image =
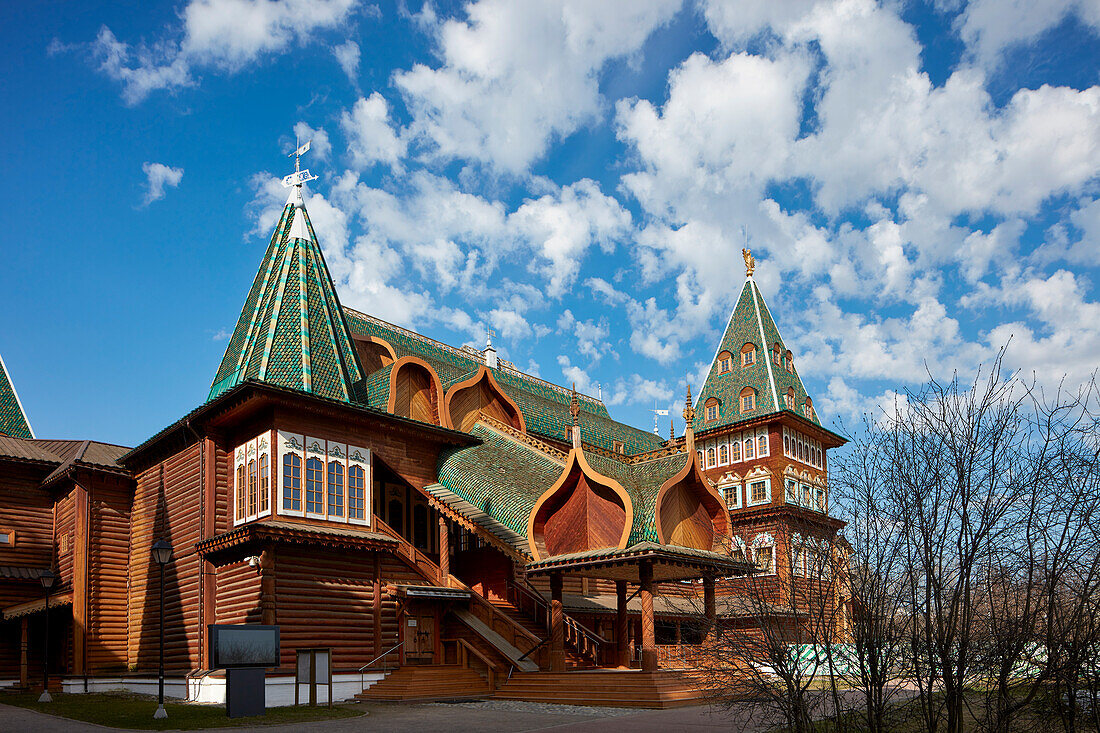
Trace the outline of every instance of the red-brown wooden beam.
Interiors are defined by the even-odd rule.
[[[564,625],[562,596],[563,592],[563,577],[561,573],[553,573],[550,578],[551,600],[551,636],[550,667],[552,672],[565,672],[564,634]]]
[[[639,565],[640,587],[640,594],[642,609],[642,671],[654,671],[658,668],[653,605],[653,571],[652,562],[644,561]]]
[[[630,650],[628,640],[627,590],[627,582],[622,580],[616,582],[617,606],[615,628],[616,650],[616,663],[621,667],[628,668],[630,664]]]
[[[715,581],[713,577],[709,576],[704,576],[703,580],[704,602],[704,610],[706,621],[706,635],[716,634],[716,610]]]

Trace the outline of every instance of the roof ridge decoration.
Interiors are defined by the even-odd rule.
[[[542,453],[547,457],[558,463],[563,464],[567,456],[566,452],[556,448],[532,435],[522,431],[489,415],[482,414],[478,422],[487,428],[521,445],[532,448]]]
[[[35,435],[27,417],[16,390],[1,356],[0,357],[0,435],[26,439],[34,439]]]
[[[787,349],[760,290],[754,279],[755,259],[749,249],[742,249],[746,270],[745,281],[714,354],[707,376],[695,402],[698,412],[693,416],[695,432],[709,431],[738,424],[785,411],[792,411],[820,426],[816,413],[787,407],[783,397],[792,392],[796,405],[805,405],[808,396],[797,370],[787,358]],[[742,413],[740,395],[745,386],[752,388],[756,394],[755,407],[750,412]],[[706,405],[713,398],[718,402],[718,418],[709,422],[706,418]],[[754,345],[756,352],[752,363],[743,366],[742,349],[747,344]],[[730,353],[730,370],[722,373],[719,354]],[[780,350],[782,369],[773,362],[773,350],[777,345]]]
[[[299,166],[300,156],[309,149],[309,142],[295,150],[296,172],[283,179],[283,184],[292,189],[244,305],[207,399],[212,399],[247,380],[265,382],[345,402],[354,402],[356,386],[364,376],[333,282],[306,209],[301,190],[302,183],[317,179]]]

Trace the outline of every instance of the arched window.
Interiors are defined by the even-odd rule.
[[[732,367],[732,354],[728,351],[724,350],[719,353],[717,358],[719,370],[720,373],[727,373],[731,371]]]
[[[283,509],[290,511],[301,511],[301,459],[297,454],[288,453],[284,456],[283,465]]]
[[[360,520],[364,519],[365,476],[365,470],[360,466],[356,465],[352,465],[348,471],[348,518],[354,520]]]
[[[789,388],[785,396],[785,405],[788,410],[795,411],[795,402],[796,398],[793,388]]]
[[[757,436],[757,455],[761,457],[769,455],[768,437],[767,433],[763,433]]]
[[[259,465],[259,513],[264,514],[268,512],[269,508],[269,498],[270,488],[269,479],[270,475],[269,458],[267,452],[260,454]]]
[[[246,469],[243,463],[237,466],[236,479],[236,520],[243,520],[246,516]]]
[[[750,387],[744,387],[740,393],[740,405],[742,413],[753,411],[756,407],[755,402],[755,390]]]
[[[719,416],[719,403],[717,399],[712,397],[705,404],[704,412],[705,422],[713,422],[717,420]]]
[[[719,447],[719,451],[718,458],[719,465],[725,465],[729,463],[729,454],[728,445],[724,444]]]
[[[253,459],[248,462],[248,492],[247,503],[249,516],[254,516],[257,512],[257,496],[258,480],[256,459]]]
[[[752,342],[744,344],[741,350],[742,367],[746,367],[754,365],[756,362],[756,347]]]
[[[322,513],[324,508],[323,481],[323,471],[324,465],[321,460],[313,456],[306,461],[306,513]]]
[[[794,372],[793,361],[793,357],[792,352],[788,350],[785,355],[784,366],[787,372],[792,373]]]
[[[732,555],[735,560],[743,561],[747,561],[747,546],[743,539],[739,536],[734,536],[732,543]]]
[[[777,344],[773,344],[772,351],[772,360],[775,366],[781,366],[783,352],[780,344],[776,343]]]
[[[711,468],[716,465],[715,460],[716,456],[715,449],[712,447],[707,449],[706,455],[707,459],[706,466],[707,468]]]
[[[328,515],[335,517],[342,517],[344,513],[344,467],[342,462],[333,460],[329,463],[328,470]]]
[[[744,452],[744,458],[746,461],[755,457],[754,440],[751,434],[743,440]]]
[[[700,465],[704,465],[704,455],[702,450],[700,449],[701,450],[697,450],[697,455],[698,461]]]
[[[769,575],[775,573],[775,544],[774,539],[770,534],[765,532],[757,535],[754,539],[752,545],[752,560],[763,573]]]
[[[735,437],[732,443],[732,462],[738,462],[742,460],[742,453],[741,442],[739,438]]]
[[[804,406],[804,414],[809,418],[813,419],[814,415],[814,411],[812,402],[811,398],[807,397]]]

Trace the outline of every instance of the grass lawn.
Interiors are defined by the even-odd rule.
[[[310,707],[306,706],[269,708],[265,716],[226,718],[224,706],[173,702],[165,702],[168,719],[154,720],[153,715],[157,705],[156,697],[120,692],[96,694],[54,694],[52,703],[37,703],[38,694],[0,694],[0,703],[21,707],[67,718],[108,726],[133,729],[158,730],[174,729],[179,730],[283,724],[352,717],[364,714],[362,706]]]

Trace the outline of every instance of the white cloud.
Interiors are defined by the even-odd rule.
[[[596,384],[585,370],[578,366],[572,364],[569,358],[565,355],[559,355],[556,360],[561,368],[561,372],[567,384],[574,386],[579,393],[590,395],[596,395],[598,388]]]
[[[606,251],[611,251],[616,241],[630,232],[631,215],[614,199],[603,194],[596,183],[588,179],[583,179],[552,194],[526,202],[509,217],[509,222],[515,232],[538,252],[542,261],[536,268],[548,281],[548,291],[551,296],[561,296],[573,282],[580,268],[580,261],[590,244],[596,244]]]
[[[348,139],[348,149],[354,165],[361,170],[379,162],[397,166],[405,154],[406,144],[395,132],[389,121],[389,109],[386,101],[379,92],[374,92],[367,98],[359,98],[350,111],[343,112],[340,125]]]
[[[971,0],[956,20],[960,36],[973,56],[986,68],[993,69],[999,64],[1001,53],[1015,44],[1031,42],[1064,20],[1068,15],[1075,14],[1081,22],[1095,29],[1100,29],[1100,5],[1093,0]]]
[[[344,43],[334,47],[333,52],[341,68],[353,84],[357,84],[358,74],[358,69],[360,61],[360,48],[356,42],[349,40]]]
[[[147,206],[153,202],[164,198],[166,187],[174,188],[178,186],[185,171],[181,168],[175,168],[159,163],[144,162],[142,168],[146,176],[146,192],[143,198],[143,206]]]
[[[311,140],[310,154],[318,161],[327,161],[331,155],[332,147],[328,134],[324,129],[314,129],[304,122],[300,121],[294,125],[294,131],[297,140],[300,144]]]
[[[597,117],[601,109],[597,75],[608,60],[635,52],[653,30],[677,12],[679,3],[656,0],[607,0],[595,3],[582,0],[559,0],[535,3],[512,3],[501,0],[483,0],[465,6],[466,20],[421,17],[422,23],[434,32],[442,62],[437,69],[420,64],[393,77],[413,116],[412,131],[424,144],[428,155],[444,159],[461,158],[479,161],[506,172],[520,174],[543,155],[552,139],[561,139]]]
[[[673,390],[667,386],[664,380],[655,380],[646,378],[638,374],[632,374],[628,377],[617,379],[609,394],[605,394],[605,403],[609,405],[618,405],[625,404],[650,406],[655,403],[665,405],[673,398]]]
[[[138,104],[154,91],[175,89],[194,84],[193,68],[208,67],[233,73],[267,55],[284,52],[294,44],[306,45],[314,34],[340,26],[346,21],[359,0],[192,0],[181,10],[182,28],[168,34],[183,36],[178,43],[167,38],[149,45],[143,44],[135,48],[118,40],[110,29],[104,26],[90,47],[102,73],[122,84],[124,100],[129,104]]]

